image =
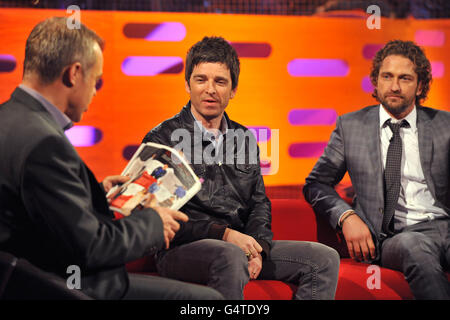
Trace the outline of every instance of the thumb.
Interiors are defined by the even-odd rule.
[[[125,176],[117,175],[118,176],[114,176],[115,180],[120,183],[123,183],[129,180],[130,178],[129,176]]]
[[[187,222],[189,219],[187,215],[179,211],[174,211],[173,217],[175,220],[179,220],[182,221]]]

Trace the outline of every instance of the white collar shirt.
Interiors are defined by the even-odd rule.
[[[423,172],[420,160],[418,135],[417,120],[417,110],[416,106],[404,119],[409,122],[410,128],[400,127],[400,135],[402,139],[401,187],[400,192],[399,199],[395,210],[394,227],[396,231],[400,231],[405,227],[423,221],[427,221],[447,216],[444,210],[435,205],[435,201],[427,185]],[[392,119],[380,103],[380,132],[381,150],[383,162],[383,167],[385,169],[387,152],[392,135],[392,131],[385,123],[389,118],[394,123],[401,120]]]

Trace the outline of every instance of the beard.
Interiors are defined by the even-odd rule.
[[[410,107],[414,104],[415,98],[415,96],[411,97],[410,99],[406,99],[404,96],[400,95],[394,95],[400,98],[397,98],[403,100],[399,103],[395,103],[389,102],[388,97],[386,96],[381,96],[377,93],[377,97],[379,101],[389,113],[395,116],[401,115],[403,113]]]

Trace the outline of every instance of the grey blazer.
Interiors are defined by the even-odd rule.
[[[341,214],[352,207],[335,192],[334,186],[340,182],[344,175],[348,171],[355,193],[353,208],[359,216],[368,226],[373,236],[375,245],[379,247],[379,242],[385,238],[381,228],[384,206],[383,168],[381,156],[379,116],[379,105],[367,107],[355,112],[349,113],[338,117],[335,129],[326,148],[307,178],[303,191],[305,198],[312,206],[315,212],[327,218],[332,226],[336,228]],[[417,107],[417,121],[420,159],[427,185],[438,206],[450,214],[450,112],[423,107]]]
[[[80,158],[62,130],[43,106],[23,90],[17,88],[13,93],[10,100],[0,106],[0,250],[9,252],[18,257],[22,257],[44,270],[68,278],[67,268],[71,265],[78,265],[81,270],[81,290],[94,298],[122,298],[128,286],[128,278],[124,265],[128,262],[139,258],[152,251],[163,247],[164,243],[162,222],[158,214],[150,209],[146,209],[119,220],[114,220],[107,204],[104,191],[91,172]]]

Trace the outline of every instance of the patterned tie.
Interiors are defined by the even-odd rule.
[[[385,202],[382,229],[385,234],[391,237],[394,233],[393,218],[395,212],[395,208],[397,204],[400,191],[401,181],[401,170],[402,148],[402,140],[399,131],[401,127],[410,127],[408,122],[406,120],[396,123],[391,123],[391,118],[384,123],[389,126],[393,134],[388,148],[384,175],[385,181]]]

